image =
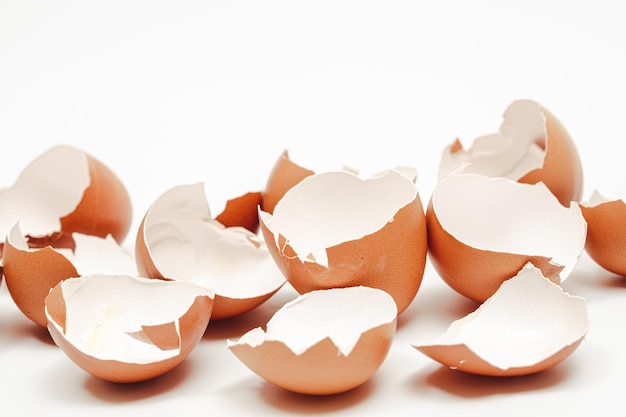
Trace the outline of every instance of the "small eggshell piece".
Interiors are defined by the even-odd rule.
[[[452,323],[446,332],[432,343],[413,345],[417,350],[448,367],[470,373],[491,376],[515,376],[540,372],[562,362],[574,352],[583,340],[589,328],[589,320],[586,303],[583,298],[571,295],[542,275],[540,270],[528,263],[517,275],[503,283],[496,293],[472,313]]]
[[[349,287],[311,291],[296,298],[277,311],[267,324],[265,331],[259,327],[251,330],[235,341],[228,340],[227,345],[234,355],[259,376],[276,385],[288,390],[304,394],[319,395],[335,394],[355,388],[370,379],[382,364],[390,348],[396,329],[396,306],[394,300],[384,291],[367,287]]]

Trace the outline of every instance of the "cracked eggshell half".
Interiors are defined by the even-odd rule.
[[[490,176],[500,176],[524,183],[534,184],[542,181],[557,197],[562,205],[569,206],[572,201],[579,201],[582,196],[583,186],[583,170],[577,147],[569,134],[559,120],[543,106],[531,100],[515,100],[506,110],[499,132],[482,136],[476,139],[469,149],[465,150],[458,139],[444,150],[439,169],[439,179],[444,177],[462,163],[471,164],[465,171]]]
[[[611,272],[621,275],[626,275],[626,203],[621,199],[609,199],[595,190],[588,201],[580,204],[583,215],[588,225],[588,231],[585,249],[588,254],[598,265]]]
[[[313,395],[325,395],[341,393],[357,387],[372,378],[384,361],[391,346],[396,330],[397,314],[395,302],[385,291],[367,287],[348,287],[313,291],[299,296],[279,309],[267,323],[265,331],[259,327],[251,330],[237,340],[227,340],[228,349],[253,372],[273,384],[294,392]]]
[[[50,290],[59,282],[65,279],[92,273],[123,273],[137,275],[137,270],[134,260],[126,254],[111,235],[101,238],[96,236],[73,233],[70,240],[65,242],[70,247],[56,248],[49,246],[41,248],[30,248],[18,222],[11,227],[5,241],[4,258],[5,282],[10,295],[16,305],[26,317],[42,327],[46,327],[47,321],[45,314],[44,301]]]
[[[0,231],[5,234],[15,222],[19,222],[24,235],[34,240],[47,238],[56,234],[64,234],[79,233],[104,237],[111,235],[120,244],[128,233],[132,219],[132,209],[130,197],[124,185],[114,172],[99,160],[77,148],[64,145],[58,145],[41,154],[24,169],[11,187],[0,190]]]
[[[494,293],[504,281],[515,275],[529,261],[540,269],[544,275],[556,283],[560,283],[567,278],[576,265],[584,249],[587,225],[577,204],[564,207],[543,184],[525,184],[501,177],[492,177],[476,174],[467,174],[457,170],[440,181],[434,189],[426,211],[428,230],[429,257],[436,271],[449,286],[461,294],[480,302],[484,301]]]
[[[589,321],[586,302],[583,298],[565,293],[562,288],[542,275],[540,270],[531,264],[526,264],[518,274],[503,283],[500,288],[475,311],[451,324],[445,333],[432,343],[412,345],[420,352],[449,368],[475,374],[491,376],[514,376],[536,373],[555,366],[570,356],[580,345],[588,331]]]
[[[214,320],[229,318],[246,312],[262,304],[281,288],[286,281],[270,255],[265,244],[259,236],[243,227],[227,227],[211,216],[203,183],[175,186],[162,194],[150,207],[141,222],[136,239],[135,259],[141,275],[153,278],[188,281],[210,288],[216,293],[212,316]]]
[[[201,339],[209,322],[214,298],[211,290],[188,282],[166,281],[126,275],[88,275],[77,278],[69,278],[57,284],[45,299],[45,311],[49,323],[48,329],[54,341],[73,362],[91,375],[107,381],[122,383],[139,382],[157,377],[173,369],[187,357]]]
[[[426,262],[427,238],[425,215],[418,191],[412,180],[396,171],[390,170],[378,176],[365,179],[347,171],[326,172],[309,176],[290,189],[277,204],[272,214],[260,210],[260,227],[269,251],[291,285],[301,294],[312,290],[361,285],[386,290],[396,301],[399,314],[407,308],[416,295],[421,283]]]

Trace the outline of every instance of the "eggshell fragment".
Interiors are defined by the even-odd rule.
[[[583,298],[571,295],[542,275],[540,270],[529,263],[516,275],[502,284],[500,288],[475,311],[451,324],[447,331],[433,343],[413,345],[417,350],[448,367],[470,373],[491,376],[515,376],[539,372],[554,366],[569,357],[581,343],[590,327],[586,303]]]
[[[466,172],[492,176],[501,176],[524,183],[532,184],[543,182],[557,197],[563,205],[569,206],[572,201],[579,201],[582,195],[583,185],[583,169],[577,147],[569,134],[559,120],[543,106],[531,100],[516,100],[505,110],[503,122],[498,133],[486,135],[477,138],[468,150],[464,150],[458,139],[447,147],[443,154],[439,170],[439,179],[444,177],[462,163],[471,163]]]
[[[275,264],[262,240],[255,234],[243,227],[226,227],[211,216],[203,183],[175,186],[161,195],[150,207],[144,217],[139,228],[136,241],[136,262],[141,275],[154,278],[190,281],[212,289],[216,295],[212,316],[214,320],[232,317],[248,311],[262,304],[287,282]]]
[[[32,321],[42,327],[47,327],[47,319],[45,315],[44,301],[50,290],[59,282],[65,279],[91,273],[124,273],[136,275],[137,271],[134,260],[126,253],[122,249],[110,235],[104,238],[76,233],[71,235],[72,248],[55,248],[48,246],[41,248],[30,248],[26,238],[20,228],[20,223],[15,223],[7,235],[5,243],[4,258],[4,271],[6,285],[10,295],[21,312]]]
[[[227,346],[237,358],[259,376],[272,383],[285,389],[303,394],[324,395],[340,393],[354,388],[369,380],[381,366],[389,350],[396,331],[396,306],[394,300],[384,291],[366,287],[350,287],[314,291],[301,295],[278,310],[267,324],[265,331],[259,327],[251,330],[235,341],[227,340]]]
[[[599,265],[609,271],[621,275],[626,275],[626,203],[621,199],[611,200],[602,195],[596,190],[587,202],[581,203],[582,213],[588,224],[588,230],[585,248],[590,257]]]
[[[425,266],[427,246],[426,222],[422,204],[415,185],[410,179],[396,171],[392,170],[367,180],[345,171],[327,172],[306,177],[288,191],[278,203],[272,214],[260,210],[260,228],[270,252],[289,282],[301,294],[312,290],[362,285],[388,291],[397,303],[399,314],[405,310],[414,298],[421,284]]]
[[[25,168],[11,187],[0,190],[0,231],[4,235],[15,222],[19,221],[24,235],[34,238],[45,238],[61,233],[66,234],[79,233],[104,237],[110,234],[118,242],[122,242],[129,230],[132,218],[131,200],[125,187],[118,177],[104,164],[92,156],[72,146],[58,145],[46,151]]]
[[[220,214],[215,217],[216,220],[226,227],[242,227],[254,233],[258,232],[259,223],[258,214],[258,209],[262,200],[262,192],[250,192],[241,196],[228,200],[224,209]]]
[[[437,272],[450,287],[469,298],[482,302],[492,295],[504,281],[517,273],[529,261],[540,269],[544,275],[556,283],[560,283],[566,279],[577,264],[584,249],[587,225],[577,204],[566,207],[560,204],[553,194],[541,183],[535,185],[519,183],[505,178],[463,173],[457,170],[439,182],[432,194],[426,212],[428,231],[429,256]]]
[[[48,329],[54,341],[76,365],[96,377],[113,382],[126,383],[143,381],[162,375],[180,364],[190,353],[201,339],[209,323],[213,301],[213,294],[210,290],[188,282],[167,281],[122,275],[89,275],[78,278],[72,278],[59,282],[45,299],[45,311],[49,323]]]

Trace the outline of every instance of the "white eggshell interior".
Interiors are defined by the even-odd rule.
[[[563,266],[560,276],[562,280],[566,279],[576,265],[583,251],[586,237],[587,226],[578,204],[573,204],[568,208],[562,206],[553,194],[541,183],[533,185],[519,183],[505,178],[490,177],[476,174],[459,173],[455,171],[437,184],[432,196],[432,205],[438,219],[443,228],[461,242],[476,249],[516,254],[550,257],[553,264]]]
[[[214,296],[211,290],[190,283],[152,279],[120,275],[91,275],[78,278],[72,278],[62,282],[62,289],[66,305],[66,332],[64,336],[71,344],[86,354],[105,360],[118,360],[126,362],[142,364],[166,359],[178,355],[180,348],[163,350],[152,344],[142,331],[142,326],[153,326],[161,324],[174,323],[178,332],[179,318],[184,315],[198,296]]]
[[[542,167],[545,155],[545,151],[536,141],[545,141],[547,134],[545,128],[545,117],[538,104],[530,100],[517,100],[510,105],[505,112],[499,132],[478,137],[469,149],[455,152],[450,151],[451,145],[445,149],[440,163],[439,174],[440,179],[452,171],[461,163],[469,162],[470,166],[466,172],[476,173],[491,176],[499,176],[517,180],[530,171]]]
[[[228,340],[228,345],[245,344],[255,347],[267,341],[278,341],[283,343],[297,355],[301,354],[324,339],[329,338],[337,347],[340,353],[345,356],[349,355],[363,333],[378,326],[393,322],[396,318],[397,309],[392,297],[382,290],[359,286],[358,287],[336,288],[312,291],[304,294],[289,302],[276,312],[267,324],[265,332],[261,327],[250,330],[237,341]]]
[[[24,234],[35,237],[46,236],[61,229],[60,219],[73,212],[82,199],[85,190],[89,187],[91,179],[89,173],[88,161],[84,153],[74,148],[67,146],[55,146],[34,160],[24,169],[11,187],[0,190],[0,232],[5,233],[18,220]]]
[[[594,190],[589,198],[586,202],[582,202],[581,205],[585,207],[594,207],[602,204],[608,202],[613,201],[615,200],[611,200],[597,190]]]
[[[203,183],[175,187],[162,195],[152,206],[145,220],[145,237],[153,261],[158,270],[165,276],[172,279],[190,281],[211,288],[219,295],[239,299],[255,297],[270,293],[284,284],[285,278],[271,257],[264,242],[255,234],[242,227],[225,227],[211,216]]]
[[[565,293],[561,287],[543,276],[540,270],[529,263],[514,277],[504,282],[495,294],[487,300],[476,310],[463,318],[452,323],[446,332],[433,345],[454,345],[463,344],[489,363],[501,369],[516,367],[532,366],[585,336],[589,327],[589,319],[585,299]]]
[[[396,171],[392,170],[378,176],[366,179],[362,179],[355,175],[344,171],[327,172],[307,177],[288,191],[277,204],[272,214],[260,212],[261,219],[278,240],[279,235],[284,236],[302,261],[314,262],[328,267],[326,249],[348,241],[356,240],[379,230],[392,221],[397,212],[416,198],[417,190],[411,179]]]
[[[94,274],[98,273],[138,275],[136,264],[134,259],[127,253],[122,248],[113,237],[109,235],[104,238],[96,236],[75,233],[71,235],[75,244],[75,250],[60,248],[54,248],[52,249],[66,257],[73,265],[76,269],[79,275]],[[18,249],[24,251],[35,252],[42,249],[36,248],[30,248],[18,222],[11,227],[7,236],[9,243]]]

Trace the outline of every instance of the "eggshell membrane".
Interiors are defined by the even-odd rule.
[[[62,281],[55,286],[45,300],[46,312],[49,322],[48,329],[54,341],[75,364],[95,377],[112,382],[123,383],[139,382],[154,378],[168,372],[186,359],[201,339],[209,323],[213,302],[212,291],[190,283],[166,281],[119,275],[90,275]]]
[[[227,227],[211,217],[203,184],[197,183],[174,187],[164,193],[151,205],[139,226],[135,249],[137,266],[141,275],[152,278],[191,281],[215,290],[215,297],[212,318],[218,320],[232,317],[248,311],[262,304],[280,289],[286,281],[273,261],[263,241],[255,234],[243,227]]]
[[[426,221],[422,204],[415,185],[410,179],[395,171],[389,171],[380,176],[364,180],[349,172],[337,171],[312,175],[304,179],[286,193],[276,206],[273,214],[260,211],[260,227],[269,251],[287,279],[300,294],[319,289],[362,285],[381,289],[390,293],[396,302],[400,314],[410,305],[420,287],[425,267],[427,247]]]
[[[5,281],[10,295],[17,307],[32,321],[42,327],[46,327],[47,321],[45,314],[44,301],[51,288],[61,281],[71,277],[77,277],[86,273],[107,272],[112,273],[116,272],[133,273],[137,271],[133,259],[124,252],[110,234],[104,238],[76,233],[72,234],[72,249],[54,248],[50,246],[39,248],[30,248],[22,233],[18,222],[10,230],[5,240],[4,262]]]
[[[540,270],[528,263],[516,276],[504,282],[500,288],[474,312],[452,323],[444,335],[431,344],[412,345],[419,351],[448,367],[470,373],[491,376],[515,376],[536,373],[557,365],[571,355],[582,342],[589,328],[589,320],[585,299],[564,292],[560,286],[552,282],[542,275]]]
[[[585,250],[596,263],[608,271],[621,275],[626,275],[626,205],[622,199],[610,200],[600,194],[595,190],[589,202],[581,204],[582,213],[588,225],[588,230]]]
[[[120,179],[103,163],[89,154],[70,146],[60,145],[52,148],[38,157],[22,171],[13,186],[0,191],[0,204],[3,208],[0,218],[0,225],[5,233],[16,221],[20,222],[25,235],[35,238],[45,237],[57,233],[70,234],[74,232],[104,237],[110,234],[119,242],[123,241],[129,230],[132,219],[132,208],[129,194]]]
[[[569,206],[572,201],[579,201],[582,196],[583,186],[583,172],[581,160],[575,143],[560,121],[546,108],[531,100],[516,100],[505,110],[503,122],[498,133],[480,136],[466,152],[458,139],[445,149],[440,166],[439,178],[444,177],[463,161],[472,164],[467,171],[490,176],[501,176],[524,183],[532,184],[543,182],[557,197],[561,204]]]
[[[587,225],[578,206],[565,207],[561,205],[551,192],[542,184],[533,185],[520,183],[504,178],[462,173],[456,171],[440,181],[435,188],[426,210],[429,252],[429,257],[436,271],[447,284],[461,294],[480,302],[484,301],[494,293],[504,281],[515,275],[529,261],[543,272],[544,276],[557,283],[564,281],[575,267],[584,249]]]
[[[317,395],[328,395],[347,391],[363,384],[373,376],[385,360],[396,331],[396,308],[394,300],[384,291],[365,287],[349,287],[311,291],[286,304],[268,321],[265,332],[260,327],[250,330],[237,341],[227,340],[227,346],[237,358],[259,376],[276,385],[288,390],[304,394]]]
[[[285,149],[276,162],[268,178],[263,195],[261,206],[262,210],[269,213],[273,213],[274,208],[283,195],[287,191],[306,177],[314,174],[314,171],[303,167],[293,162],[289,157],[289,152]]]

